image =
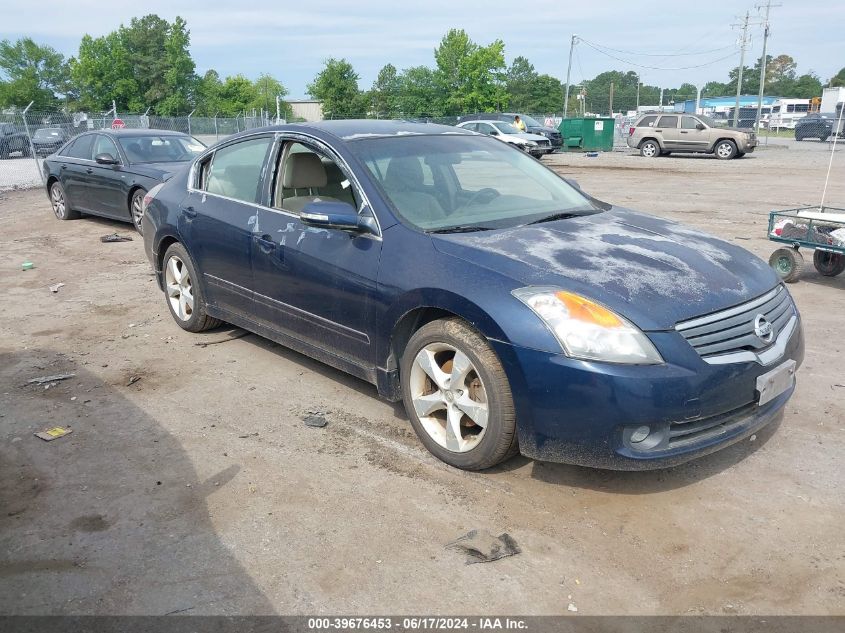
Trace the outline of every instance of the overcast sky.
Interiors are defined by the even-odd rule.
[[[282,81],[293,97],[305,97],[306,87],[328,57],[346,57],[361,76],[360,87],[369,89],[380,67],[389,62],[400,69],[417,65],[433,65],[433,50],[449,28],[464,28],[475,42],[486,44],[500,37],[504,42],[508,64],[517,55],[527,56],[539,71],[565,79],[570,37],[573,32],[590,42],[626,52],[605,51],[624,62],[606,56],[583,43],[579,44],[572,71],[573,84],[609,69],[640,71],[644,83],[674,87],[685,81],[700,85],[710,80],[726,81],[729,69],[738,64],[738,29],[730,28],[748,8],[756,18],[755,1],[677,2],[640,2],[608,0],[588,2],[525,0],[506,3],[446,0],[300,0],[296,2],[247,2],[236,0],[147,0],[134,6],[128,2],[29,0],[0,0],[0,39],[27,36],[50,45],[69,57],[75,54],[82,34],[102,35],[146,13],[155,13],[169,20],[180,14],[187,22],[191,33],[191,50],[199,75],[212,68],[223,76],[240,73],[252,78],[266,71]],[[845,65],[845,4],[829,0],[777,0],[783,6],[772,8],[770,54],[790,53],[797,61],[799,74],[813,69],[825,81]],[[762,53],[762,31],[755,25],[747,65]],[[705,64],[734,53],[730,58],[702,67],[684,70],[668,70]]]

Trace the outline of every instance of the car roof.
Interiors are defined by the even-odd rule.
[[[89,130],[85,133],[99,133],[117,137],[134,137],[154,135],[159,136],[187,136],[187,134],[182,132],[170,130],[163,130],[151,128],[110,129],[106,128],[107,129]]]
[[[498,119],[476,119],[474,120],[461,122],[460,125],[471,123],[482,123],[497,124],[508,123],[507,121],[503,121]]]
[[[227,138],[228,139],[249,135],[261,131],[315,131],[330,135],[344,141],[351,141],[369,138],[382,138],[418,135],[473,134],[473,132],[452,126],[429,123],[421,123],[399,120],[348,119],[350,120],[327,120],[316,122],[283,124],[248,130]]]

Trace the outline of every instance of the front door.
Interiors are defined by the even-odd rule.
[[[89,192],[91,197],[92,211],[123,220],[129,219],[128,190],[126,186],[126,176],[122,164],[112,165],[99,164],[94,161],[87,173]],[[98,154],[108,154],[121,162],[121,156],[113,140],[102,134],[97,134],[94,139],[92,155],[95,159]]]
[[[192,189],[181,205],[179,230],[186,238],[190,253],[196,264],[210,303],[225,311],[244,318],[253,319],[253,276],[251,266],[251,241],[257,218],[258,203],[266,160],[273,143],[273,135],[265,135],[235,142],[221,147],[198,164]]]
[[[681,126],[679,132],[679,145],[692,151],[706,151],[709,145],[710,139],[710,130],[696,118],[692,116],[683,116],[681,120]],[[700,126],[705,129],[699,129]]]
[[[372,298],[375,292],[382,241],[380,237],[371,234],[308,227],[298,219],[302,207],[317,198],[347,202],[365,214],[369,213],[349,175],[327,148],[289,140],[282,143],[270,205],[259,209],[253,244],[256,312],[265,325],[281,333],[304,341],[348,363],[369,368],[376,364],[370,338],[374,309]]]

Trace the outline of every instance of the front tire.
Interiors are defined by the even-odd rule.
[[[735,143],[728,139],[718,141],[714,149],[714,153],[717,158],[721,160],[728,160],[734,158],[737,154],[737,148]]]
[[[50,187],[50,200],[55,216],[60,220],[70,220],[77,219],[81,216],[78,212],[71,209],[63,187],[59,181],[54,181]]]
[[[769,259],[769,264],[783,281],[787,283],[793,283],[799,280],[804,264],[803,256],[797,249],[789,248],[779,248],[773,252]]]
[[[659,145],[656,141],[651,140],[647,140],[640,145],[640,156],[648,158],[653,158],[659,156],[661,151]]]
[[[129,200],[129,210],[134,227],[139,234],[143,234],[142,222],[144,213],[143,204],[143,200],[147,192],[142,188],[138,188],[133,193]]]
[[[431,322],[420,329],[410,339],[402,355],[400,371],[404,405],[416,433],[427,449],[439,459],[452,466],[466,470],[481,470],[495,466],[518,452],[514,403],[508,380],[501,363],[486,339],[464,321],[455,317]]]
[[[164,285],[168,308],[178,325],[189,332],[201,332],[219,326],[222,321],[208,315],[206,311],[206,305],[202,291],[197,281],[199,277],[192,261],[185,248],[180,243],[174,243],[166,251],[163,260]]]

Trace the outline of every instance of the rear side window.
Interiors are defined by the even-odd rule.
[[[657,127],[666,128],[676,128],[678,124],[678,116],[661,116]]]
[[[636,127],[653,127],[657,119],[657,115],[644,116],[637,124]]]
[[[209,163],[202,166],[202,187],[208,192],[251,203],[259,202],[260,196],[259,186],[269,150],[273,142],[273,137],[264,137],[256,139],[244,141],[218,149]]]
[[[68,157],[91,160],[92,158],[92,147],[94,139],[94,135],[89,134],[78,137],[65,151],[64,155]]]

